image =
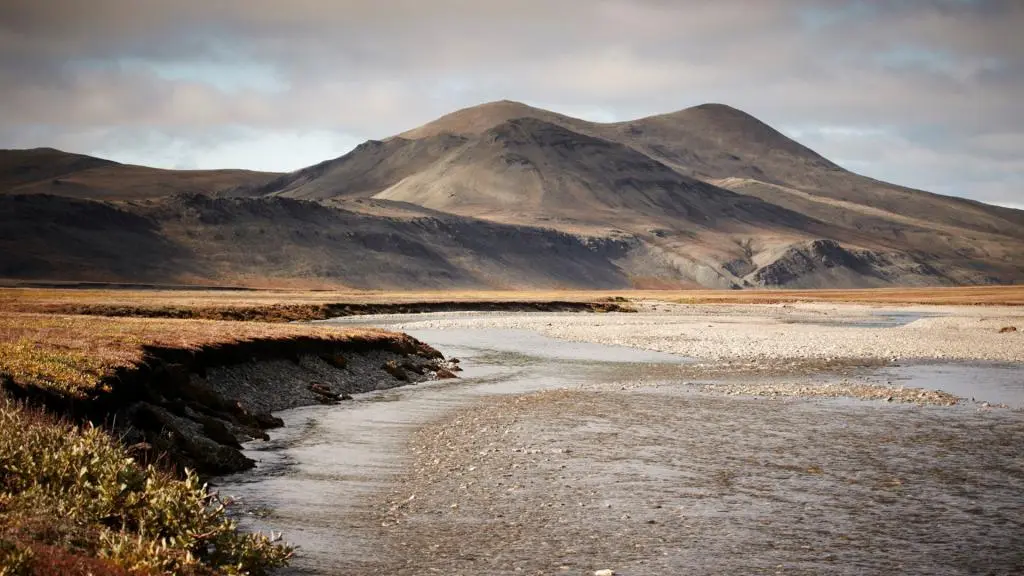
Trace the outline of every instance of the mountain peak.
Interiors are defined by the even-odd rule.
[[[704,112],[737,114],[749,115],[745,112],[727,104],[715,102],[708,102],[685,109],[686,110],[691,110]]]
[[[570,127],[588,124],[580,120],[511,100],[498,100],[459,110],[441,117],[434,121],[398,135],[402,138],[413,140],[421,139],[446,133],[472,136],[481,134],[494,127],[513,119],[522,118],[533,118],[553,124]]]
[[[769,127],[756,117],[740,109],[724,103],[710,102],[686,108],[673,112],[653,116],[636,121],[641,122],[652,120],[670,120],[680,122],[692,123],[700,125],[713,124],[723,126],[736,126],[744,124],[754,126]]]

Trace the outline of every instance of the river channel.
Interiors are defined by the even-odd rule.
[[[462,361],[461,378],[365,394],[340,405],[299,408],[278,414],[286,423],[265,442],[248,443],[246,453],[260,463],[254,471],[215,480],[218,491],[240,499],[241,523],[248,529],[280,532],[300,549],[288,574],[539,573],[587,574],[612,566],[618,574],[831,573],[1009,574],[1024,568],[1024,414],[1014,409],[982,409],[971,401],[951,408],[792,399],[771,402],[698,393],[672,376],[689,358],[622,347],[559,341],[523,329],[410,330],[413,336]],[[486,472],[494,460],[459,440],[438,449],[444,458],[466,458],[466,470],[480,468],[479,486],[449,504],[468,485],[461,471],[427,486],[422,478],[406,477],[409,468],[424,458],[408,449],[410,437],[428,425],[481,405],[481,421],[500,412],[500,399],[553,390],[568,390],[546,406],[507,417],[517,424],[486,444],[536,445],[536,452],[561,456],[513,464],[519,453],[508,454],[508,470]],[[1017,366],[935,365],[877,368],[869,377],[917,386],[955,383],[956,393],[1024,407],[1024,386]],[[399,482],[408,482],[417,500],[410,517],[396,529],[380,530],[371,505]],[[507,503],[502,479],[521,477],[519,501]],[[616,383],[639,379],[659,385],[621,391]],[[483,442],[497,427],[482,425],[472,442]],[[573,503],[571,511],[552,512],[550,502]],[[518,508],[533,512],[520,518]]]

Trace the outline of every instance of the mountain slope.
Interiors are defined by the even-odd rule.
[[[546,229],[508,226],[452,216],[437,218],[385,218],[354,213],[312,202],[278,198],[223,198],[179,194],[143,204],[123,205],[44,195],[0,195],[0,278],[20,278],[94,281],[260,285],[342,285],[357,288],[623,288],[630,284],[615,262],[630,248],[625,241],[587,239]]]
[[[449,152],[465,144],[466,139],[460,136],[444,134],[415,140],[393,138],[386,141],[367,141],[344,156],[280,176],[260,186],[240,186],[228,194],[249,196],[274,195],[306,199],[322,199],[342,197],[369,197],[428,167]]]
[[[811,285],[868,286],[889,283],[969,283],[1007,281],[1022,275],[1020,213],[879,183],[849,172],[742,111],[718,103],[628,122],[598,125],[506,100],[461,110],[381,142],[368,142],[343,157],[281,177],[257,193],[336,202],[361,211],[372,201],[376,211],[407,206],[510,224],[548,227],[572,233],[637,238],[641,247],[620,264],[629,275],[718,286]],[[808,267],[804,260],[824,257],[814,249],[834,241],[847,256],[827,259],[829,266]],[[906,212],[925,216],[908,220]]]
[[[713,225],[724,212],[733,211],[732,218],[758,218],[745,210],[777,211],[777,220],[782,221],[788,216],[805,225],[805,219],[796,214],[787,215],[771,206],[745,199],[724,190],[684,176],[655,160],[619,143],[577,133],[558,125],[531,118],[519,118],[502,123],[485,131],[441,162],[376,194],[376,198],[414,203],[433,209],[466,215],[488,215],[493,218],[529,222],[557,219],[587,223],[636,221],[643,225],[653,222],[690,228]]]
[[[705,104],[670,113],[624,122],[605,124],[587,122],[513,102],[501,101],[454,112],[422,127],[403,133],[402,137],[411,139],[446,133],[476,135],[513,118],[533,118],[568,128],[579,133],[625,144],[689,176],[708,181],[730,177],[748,178],[769,183],[796,187],[820,196],[882,209],[897,214],[912,212],[928,215],[930,220],[981,232],[988,232],[1024,238],[1024,212],[911,189],[882,182],[847,171],[745,112],[723,104]]]
[[[0,150],[0,194],[48,194],[83,199],[106,200],[137,200],[162,197],[178,193],[215,194],[226,189],[242,186],[254,186],[270,180],[276,174],[243,170],[167,170],[124,164],[94,157],[64,152],[49,147],[25,150]]]
[[[673,113],[607,126],[615,135],[611,136],[651,155],[696,177],[709,180],[731,177],[745,178],[802,189],[815,195],[883,210],[895,215],[908,213],[923,214],[931,221],[976,231],[1012,235],[1024,239],[1024,212],[984,204],[963,199],[939,195],[885,183],[847,171],[746,113],[724,105],[710,103]]]

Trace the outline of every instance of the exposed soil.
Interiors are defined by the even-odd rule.
[[[241,453],[241,441],[268,438],[265,431],[283,424],[271,411],[319,403],[332,403],[351,398],[350,394],[427,381],[452,367],[438,351],[408,336],[397,334],[335,343],[314,338],[265,339],[190,350],[170,348],[148,348],[143,362],[113,375],[90,397],[78,399],[4,378],[2,389],[14,398],[45,406],[51,413],[114,428],[142,461],[160,461],[181,469],[187,467],[206,475],[228,473],[251,468],[255,463]]]

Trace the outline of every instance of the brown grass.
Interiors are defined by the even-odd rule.
[[[674,293],[668,300],[685,303],[705,303],[764,304],[806,302],[823,302],[879,304],[968,305],[1024,305],[1024,285],[1009,286],[986,286],[923,288],[895,288],[840,290],[788,290],[712,291],[702,290]]]
[[[289,340],[297,338],[311,338],[333,342],[348,342],[357,338],[367,340],[392,340],[395,334],[377,330],[349,329],[303,325],[136,318],[117,318],[0,312],[0,376],[5,376],[23,385],[36,386],[75,396],[102,390],[105,380],[119,370],[137,365],[145,360],[147,348],[169,348],[190,350],[262,340]]]
[[[56,314],[221,320],[252,320],[268,322],[284,322],[321,319],[356,314],[387,313],[411,313],[425,311],[440,311],[463,304],[482,310],[629,311],[626,299],[606,293],[562,292],[409,292],[401,293],[332,291],[161,290],[0,288],[0,311]]]
[[[953,287],[947,288],[899,288],[843,290],[642,290],[600,291],[434,291],[410,292],[358,291],[234,290],[135,290],[0,288],[0,311],[73,313],[76,306],[135,307],[193,309],[197,308],[252,309],[276,306],[281,307],[357,304],[390,304],[440,302],[546,302],[559,301],[582,302],[603,302],[610,298],[643,299],[700,304],[719,303],[742,304],[762,304],[804,302],[846,302],[872,304],[1024,305],[1024,285],[1016,286]]]

